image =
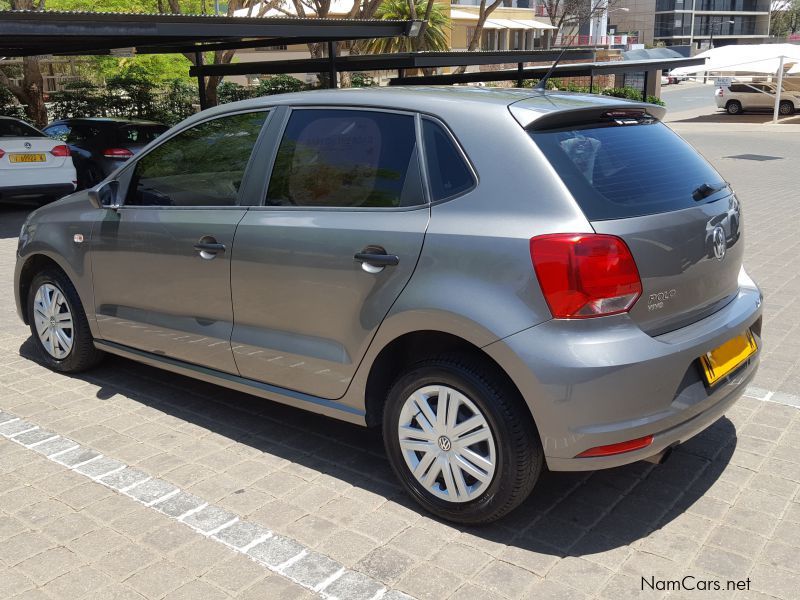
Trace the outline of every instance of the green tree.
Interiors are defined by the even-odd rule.
[[[0,85],[4,86],[17,100],[24,108],[26,118],[40,128],[47,124],[47,112],[44,101],[44,86],[39,57],[23,57],[21,67],[11,67],[12,73],[7,72],[8,68],[0,69]],[[44,10],[45,0],[8,0],[7,8],[18,10]],[[12,82],[12,78],[20,77],[21,83]]]
[[[770,25],[770,35],[778,37],[785,37],[791,34],[796,34],[800,28],[800,0],[779,0],[772,3],[772,7]]]
[[[370,40],[366,45],[366,53],[385,53],[408,52],[417,50],[440,51],[448,51],[447,30],[450,26],[450,19],[445,7],[430,0],[413,0],[413,13],[410,0],[384,0],[375,13],[376,18],[391,20],[409,20],[418,16],[428,14],[428,24],[421,33],[419,40],[407,37],[387,38]]]

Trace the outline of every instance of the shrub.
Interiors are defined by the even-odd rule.
[[[302,91],[308,88],[306,84],[299,80],[289,75],[277,75],[262,79],[255,89],[255,96],[273,95],[277,94]]]
[[[107,108],[105,91],[88,81],[79,80],[66,84],[63,91],[50,93],[50,118],[57,119],[79,117],[94,117],[107,116]]]
[[[647,97],[646,102],[653,104],[655,104],[661,106],[665,106],[665,102],[660,98],[656,96],[650,95],[648,96]]]
[[[360,72],[356,72],[351,75],[351,87],[355,88],[372,87],[377,85],[377,83],[373,77],[365,73]]]
[[[624,87],[622,88],[608,88],[601,91],[601,94],[614,97],[642,101],[642,93],[641,91],[631,87]]]
[[[0,86],[0,116],[14,117],[20,119],[25,119],[25,113],[24,106],[18,103],[13,95],[7,88]]]
[[[253,97],[254,93],[253,89],[231,82],[224,81],[218,85],[218,102],[221,104],[248,99]]]

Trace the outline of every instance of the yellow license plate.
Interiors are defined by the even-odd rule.
[[[751,332],[747,331],[746,333],[738,336],[726,342],[717,348],[700,357],[700,362],[708,385],[713,385],[739,366],[757,351],[757,344]]]
[[[46,157],[44,153],[35,153],[15,154],[11,153],[13,154],[9,154],[9,161],[12,163],[31,163],[46,162]]]

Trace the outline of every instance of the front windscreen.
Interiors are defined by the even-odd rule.
[[[531,136],[549,160],[574,197],[589,220],[602,220],[624,218],[675,211],[716,199],[729,190],[723,179],[690,145],[664,125],[652,119],[641,119],[637,121],[619,120],[590,126],[531,132]]]

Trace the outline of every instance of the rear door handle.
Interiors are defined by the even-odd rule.
[[[362,263],[362,269],[370,273],[376,273],[382,271],[385,266],[397,266],[399,263],[399,256],[388,254],[384,248],[379,246],[369,246],[354,255],[354,260]]]
[[[206,236],[193,245],[194,249],[199,252],[200,257],[207,260],[213,259],[218,254],[224,252],[226,248],[224,244],[218,242],[209,236]]]
[[[371,264],[378,266],[395,266],[399,264],[399,257],[395,255],[367,253],[358,253],[353,257],[358,261]]]

